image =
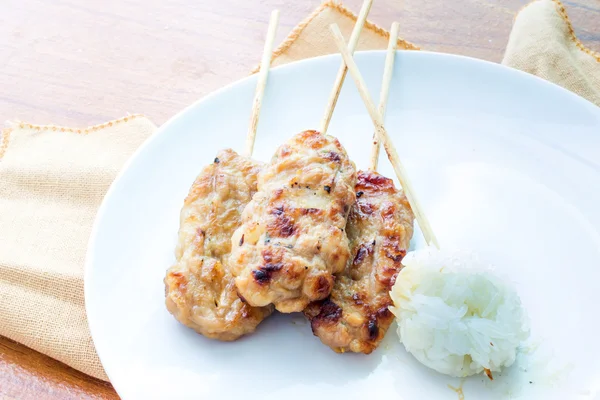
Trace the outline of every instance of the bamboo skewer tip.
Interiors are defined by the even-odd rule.
[[[331,92],[326,107],[325,112],[320,124],[320,131],[322,134],[326,134],[335,108],[347,73],[347,69],[343,60],[340,66]],[[349,40],[348,45],[348,50],[352,53],[354,52],[357,46],[359,38],[374,0],[364,0]]]
[[[381,88],[380,93],[379,106],[378,110],[382,118],[385,119],[387,104],[389,97],[389,90],[392,79],[396,52],[398,46],[397,41],[399,30],[399,22],[393,22],[390,31],[390,36],[388,42]],[[370,168],[373,172],[377,170],[380,150],[380,144],[376,130],[373,135],[373,143],[371,153]]]
[[[375,106],[367,87],[353,58],[346,48],[346,44],[337,24],[330,24],[330,29],[333,35],[336,45],[342,56],[361,96],[377,132],[378,137],[382,144],[394,169],[397,177],[407,197],[419,225],[428,244],[433,245],[439,248],[438,242],[426,216],[417,198],[411,182],[394,146],[384,126],[382,117]]]
[[[249,157],[252,155],[253,151],[261,108],[268,77],[271,62],[274,43],[279,17],[279,10],[274,10],[271,14],[269,22],[267,34],[262,55],[260,67],[253,103],[250,124],[246,139],[244,154]]]

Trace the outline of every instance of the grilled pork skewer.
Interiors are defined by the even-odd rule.
[[[219,152],[213,163],[205,167],[198,176],[192,186],[181,210],[179,236],[176,251],[176,263],[168,270],[164,280],[166,291],[166,307],[178,321],[209,338],[230,341],[253,332],[261,321],[272,313],[273,306],[256,308],[244,303],[237,295],[233,277],[229,268],[228,259],[231,248],[231,235],[240,224],[242,211],[256,191],[258,173],[264,165],[250,158],[254,143],[259,114],[270,64],[274,38],[279,14],[275,10],[271,16],[267,38],[264,49],[253,108],[252,116],[246,142],[246,156],[242,156],[230,149]]]
[[[286,313],[302,311],[310,302],[326,298],[331,292],[334,280],[333,275],[343,270],[350,255],[347,236],[344,231],[349,210],[355,201],[354,186],[356,182],[356,173],[354,165],[337,139],[323,135],[316,131],[305,131],[295,136],[278,149],[270,164],[259,174],[258,191],[243,212],[241,225],[232,236],[231,265],[239,295],[249,304],[256,307],[263,307],[273,304],[278,311]]]
[[[378,164],[378,141],[374,139],[371,162],[371,171],[360,171],[355,189],[357,201],[351,209],[346,229],[349,240],[352,257],[344,271],[337,276],[330,297],[324,301],[310,304],[304,312],[310,321],[313,332],[325,344],[337,352],[353,352],[370,353],[380,344],[394,318],[388,308],[392,303],[389,293],[402,266],[401,262],[408,248],[413,232],[413,221],[414,217],[404,194],[395,188],[393,181],[375,172]],[[390,33],[382,86],[379,111],[383,115],[385,111],[392,74],[395,51],[397,46],[398,24],[394,22]]]
[[[358,352],[369,354],[377,347],[385,335],[394,318],[388,308],[392,303],[389,293],[402,266],[401,262],[407,251],[413,232],[413,216],[405,196],[394,187],[393,181],[373,171],[359,171],[356,187],[358,200],[351,209],[346,230],[350,243],[352,257],[346,269],[337,276],[330,297],[324,301],[310,304],[304,312],[310,321],[313,332],[325,344],[337,352]]]
[[[231,234],[240,225],[241,213],[256,191],[257,174],[263,166],[258,162],[240,155],[229,149],[219,152],[213,163],[203,169],[192,186],[181,211],[181,219],[176,256],[177,262],[169,269],[165,279],[166,291],[166,307],[178,321],[207,337],[227,341],[234,340],[255,330],[259,323],[273,311],[272,307],[254,308],[240,300],[235,290],[234,281],[228,266],[227,258],[231,249]]]
[[[245,225],[232,237],[234,274],[239,275],[236,282],[239,292],[248,303],[256,306],[274,303],[279,311],[286,312],[301,311],[311,300],[326,298],[332,287],[332,272],[339,271],[348,257],[347,238],[339,233],[344,226],[352,195],[346,192],[346,185],[355,179],[354,167],[337,140],[310,130],[300,134],[280,148],[270,168],[260,179],[263,185],[260,193],[244,212]],[[350,39],[349,50],[354,50],[372,4],[372,0],[364,0]],[[335,81],[342,81],[348,70],[342,62]],[[334,109],[339,91],[332,94],[328,108]],[[329,121],[328,116],[321,122],[326,127]]]

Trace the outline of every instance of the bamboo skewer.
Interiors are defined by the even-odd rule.
[[[384,121],[385,121],[385,117],[390,85],[392,78],[396,51],[398,46],[397,41],[399,30],[399,26],[398,22],[393,22],[391,27],[386,56],[382,84],[380,92],[379,106],[378,111]],[[373,171],[377,171],[380,148],[377,132],[375,130],[373,137],[373,142],[371,155],[370,168]]]
[[[331,93],[320,126],[320,131],[322,134],[326,134],[334,110],[339,97],[342,86],[348,70],[345,63],[342,61]],[[349,40],[348,45],[348,50],[351,54],[354,53],[356,47],[361,33],[372,5],[373,0],[364,0]]]
[[[439,249],[438,242],[427,218],[417,198],[407,173],[389,136],[384,126],[382,117],[375,106],[367,87],[351,54],[346,48],[346,44],[337,24],[331,24],[330,28],[338,48],[353,78],[375,127],[379,140],[381,141],[391,163],[410,204],[428,245],[433,245]]]
[[[246,139],[244,154],[249,157],[252,155],[255,141],[258,122],[268,76],[271,61],[275,35],[276,34],[279,17],[279,10],[275,10],[271,13],[267,35],[263,51],[257,85],[254,98],[251,118],[249,128]]]

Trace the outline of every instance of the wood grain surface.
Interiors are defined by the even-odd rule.
[[[2,0],[0,18],[0,120],[17,119],[33,123],[84,126],[120,117],[127,113],[143,113],[159,124],[202,96],[248,74],[249,70],[259,62],[270,11],[275,8],[282,10],[277,43],[319,4],[319,0],[296,1],[288,0],[171,0],[167,2],[158,0]],[[402,37],[428,50],[447,52],[497,61],[501,60],[515,13],[526,4],[527,0],[375,0],[369,19],[385,28],[398,19]],[[0,337],[0,399],[53,399],[118,398],[110,385],[88,377],[14,342]],[[600,0],[564,1],[579,38],[589,48],[600,52]],[[345,0],[345,5],[358,12],[362,0]]]
[[[6,338],[0,337],[0,399],[6,400],[11,399],[40,399],[115,399],[119,398],[110,384],[90,377],[63,364]]]

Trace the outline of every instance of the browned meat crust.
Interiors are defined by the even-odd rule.
[[[179,236],[176,252],[177,263],[168,270],[164,281],[166,288],[166,306],[178,321],[207,337],[227,341],[235,340],[241,336],[253,332],[258,324],[272,312],[272,307],[256,308],[244,303],[237,295],[233,277],[228,267],[227,259],[231,250],[231,235],[240,224],[242,211],[256,191],[257,175],[262,166],[253,160],[243,157],[231,150],[222,150],[213,163],[203,169],[193,184],[181,210]]]
[[[333,274],[343,270],[350,255],[347,237],[344,230],[348,213],[355,200],[354,186],[356,182],[356,173],[354,165],[337,139],[312,131],[305,131],[295,136],[279,148],[271,162],[259,176],[258,191],[244,211],[242,218],[242,224],[232,237],[232,249],[231,264],[239,293],[252,306],[266,306],[273,303],[280,312],[300,312],[312,301],[325,299],[333,287]]]
[[[315,302],[309,305],[304,312],[311,323],[313,332],[325,344],[337,352],[351,351],[369,354],[378,346],[393,320],[393,316],[387,307],[392,304],[389,293],[402,266],[401,262],[408,248],[413,231],[413,215],[407,200],[403,193],[394,187],[393,181],[374,172],[366,172],[360,171],[356,188],[357,203],[352,207],[348,220],[347,231],[353,258],[343,273],[337,276],[333,289],[329,298],[321,302]]]

